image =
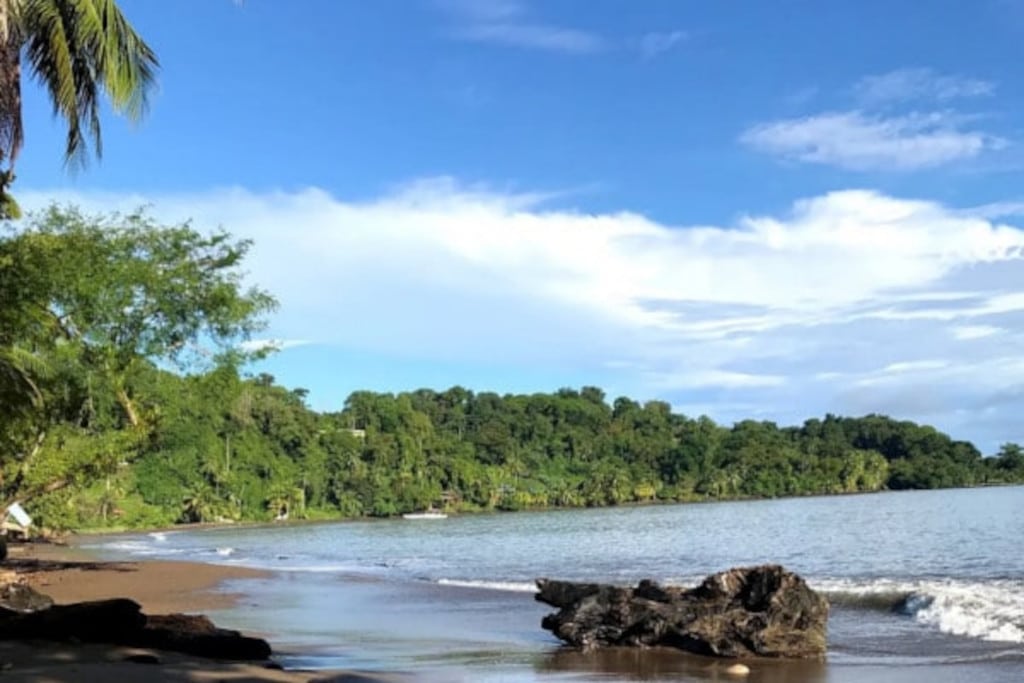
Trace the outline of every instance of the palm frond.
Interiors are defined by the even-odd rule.
[[[134,120],[141,118],[148,108],[148,93],[155,83],[157,69],[159,65],[156,55],[134,30],[113,0],[80,0],[83,9],[81,25],[86,38],[97,41],[101,48],[97,55],[97,73],[114,108]]]
[[[35,76],[49,92],[56,115],[65,120],[68,128],[65,151],[68,163],[85,163],[90,141],[97,156],[102,154],[99,108],[99,92],[102,87],[114,110],[133,119],[141,117],[146,111],[149,91],[153,87],[158,64],[155,54],[137,34],[112,0],[23,0],[21,27],[25,37],[25,55]]]
[[[74,22],[74,15],[69,3],[63,0],[26,0],[23,10],[23,29],[26,41],[25,54],[34,76],[49,92],[54,114],[64,119],[68,127],[65,155],[69,161],[75,159],[84,160],[85,142],[82,133],[74,57],[75,46],[68,24]]]
[[[43,402],[43,395],[35,378],[44,378],[50,375],[51,367],[38,355],[18,347],[2,347],[0,351],[0,393],[8,409],[23,410],[40,407]]]

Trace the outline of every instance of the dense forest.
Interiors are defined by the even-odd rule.
[[[673,413],[667,402],[609,398],[594,386],[527,395],[505,395],[454,388],[391,394],[356,391],[339,412],[317,413],[306,406],[304,390],[282,388],[268,375],[246,376],[254,356],[239,350],[275,305],[268,293],[244,287],[240,265],[249,246],[222,233],[204,237],[187,225],[161,226],[142,214],[90,218],[71,208],[53,207],[0,239],[0,460],[0,491],[4,503],[23,500],[40,523],[56,528],[153,526],[184,522],[387,516],[434,506],[457,512],[801,495],[1024,482],[1024,450],[1011,443],[987,459],[973,446],[929,427],[877,415],[855,418],[828,415],[791,428],[749,419],[730,426]]]

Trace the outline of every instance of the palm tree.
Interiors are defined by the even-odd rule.
[[[48,91],[55,113],[67,126],[65,162],[82,166],[88,158],[90,143],[97,158],[102,154],[99,107],[102,90],[114,110],[134,120],[141,118],[147,109],[147,96],[154,83],[158,62],[154,53],[132,28],[113,0],[0,0],[0,164],[6,163],[7,168],[0,168],[0,219],[17,217],[21,212],[7,191],[14,178],[14,165],[24,141],[21,100],[22,64]]]

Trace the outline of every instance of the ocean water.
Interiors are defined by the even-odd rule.
[[[1024,681],[1024,486],[772,500],[461,516],[435,521],[392,520],[173,531],[94,539],[92,549],[109,558],[164,558],[274,569],[269,578],[243,581],[224,588],[244,594],[237,606],[215,616],[220,623],[267,635],[286,666],[404,671],[426,680],[509,681],[600,680],[720,680],[719,662],[670,652],[609,652],[583,656],[565,649],[539,625],[548,608],[532,600],[534,579],[544,577],[629,584],[644,578],[691,586],[708,574],[736,566],[778,562],[801,575],[832,602],[829,655],[826,664],[757,663],[750,681],[968,681],[980,683]]]

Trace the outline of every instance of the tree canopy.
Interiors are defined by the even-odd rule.
[[[142,212],[123,215],[88,216],[73,208],[53,206],[27,220],[0,240],[0,291],[8,295],[0,313],[0,395],[6,398],[0,410],[0,471],[4,472],[0,487],[8,498],[71,483],[70,475],[123,461],[149,436],[159,419],[160,407],[151,401],[144,384],[148,374],[158,367],[192,373],[245,360],[239,344],[264,325],[264,315],[276,305],[270,295],[244,284],[240,265],[251,245],[220,232],[205,236],[187,224],[164,226]],[[101,442],[107,458],[81,455]],[[41,475],[46,458],[55,459],[53,474]]]

